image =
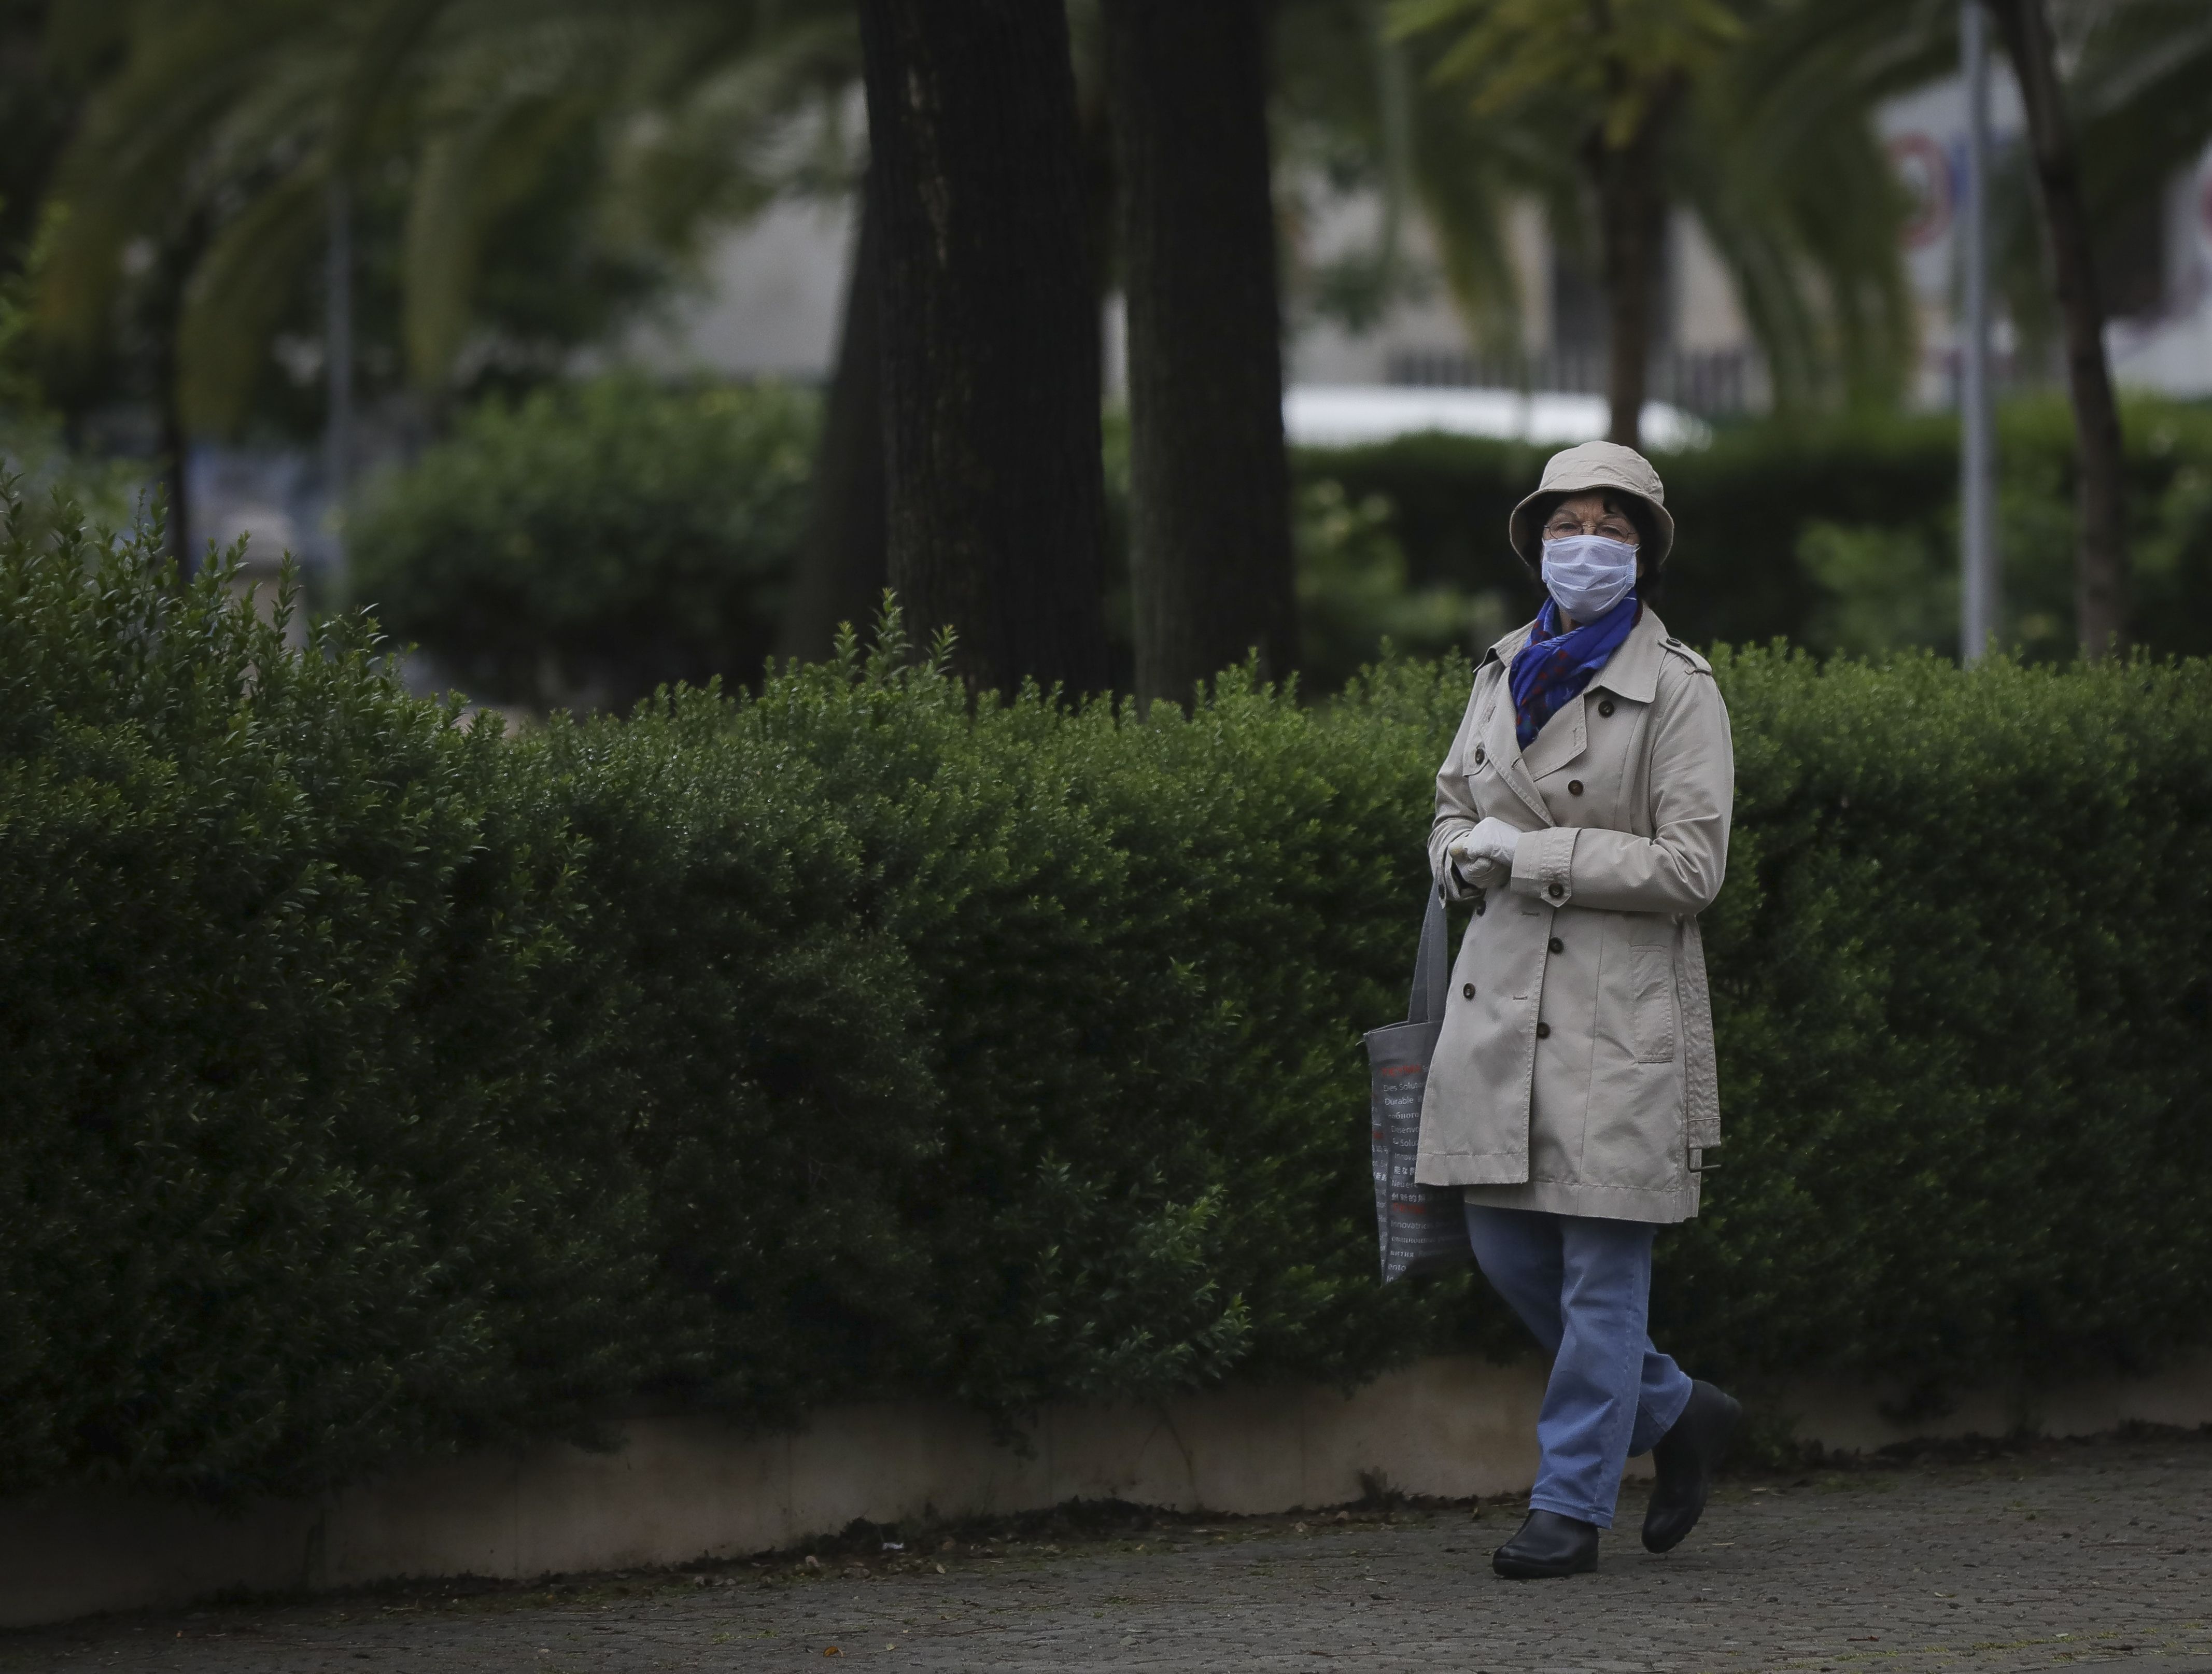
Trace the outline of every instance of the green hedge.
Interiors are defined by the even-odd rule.
[[[543,387],[514,404],[495,399],[464,415],[453,435],[374,487],[349,537],[353,591],[397,636],[422,644],[448,678],[483,699],[532,705],[626,708],[663,682],[755,678],[771,647],[803,527],[818,405],[811,393],[775,385],[664,387],[634,374]]]
[[[2143,1369],[2212,1338],[2212,1128],[2203,1105],[2212,1028],[2212,666],[2142,662],[2062,673],[2000,663],[1969,675],[1924,655],[1884,668],[1754,652],[1722,660],[1739,755],[1738,842],[1711,928],[1729,1146],[1709,1213],[1666,1249],[1662,1325],[1744,1365],[1863,1369],[1906,1377],[1929,1406],[1958,1379],[2020,1372],[2033,1380],[2098,1369]]]
[[[1956,650],[1957,435],[1950,417],[1871,413],[1796,422],[1766,421],[1723,429],[1708,448],[1656,456],[1680,533],[1662,605],[1670,626],[1696,643],[1761,643],[1780,636],[1819,649],[1865,653],[1917,646]],[[1430,434],[1364,447],[1302,451],[1297,472],[1308,484],[1334,482],[1353,502],[1380,501],[1415,587],[1450,587],[1492,602],[1482,629],[1525,619],[1534,594],[1504,533],[1510,508],[1536,482],[1551,448]],[[2212,654],[2212,407],[2138,398],[2125,409],[2136,576],[2133,631],[2154,650],[2191,655]],[[1999,414],[2000,529],[2008,642],[2039,659],[2071,654],[2073,551],[2071,423],[2064,405],[2053,399],[2021,399]]]
[[[816,417],[812,396],[773,385],[662,387],[633,375],[542,388],[516,406],[495,400],[463,417],[453,435],[375,487],[351,535],[355,593],[397,636],[422,644],[445,677],[491,702],[622,711],[663,682],[756,681],[772,637],[802,529]],[[1670,624],[1696,642],[1761,643],[1778,635],[1819,651],[1866,654],[1956,646],[1956,435],[1948,417],[1863,414],[1724,428],[1711,447],[1660,458],[1681,533],[1663,604]],[[1527,614],[1534,592],[1503,538],[1508,509],[1537,480],[1549,448],[1428,434],[1368,448],[1301,450],[1294,460],[1301,679],[1309,694],[1339,691],[1384,644],[1419,655],[1486,643]],[[2128,406],[2136,633],[2154,651],[2212,655],[2212,409],[2142,398]],[[2029,399],[2001,413],[2001,520],[2007,642],[2038,661],[2069,657],[2073,642],[2070,418],[2061,402]],[[1105,457],[1113,557],[1106,614],[1117,665],[1131,662],[1126,569],[1127,423],[1109,414]]]
[[[319,1488],[392,1457],[594,1427],[641,1396],[776,1423],[826,1401],[922,1392],[957,1397],[1012,1424],[1053,1398],[1148,1396],[1237,1376],[1360,1379],[1401,1359],[1455,1344],[1510,1353],[1520,1334],[1467,1278],[1380,1290],[1374,1282],[1359,1029],[1402,1013],[1431,776],[1464,697],[1464,663],[1394,663],[1320,709],[1230,679],[1195,716],[982,705],[892,643],[770,679],[757,697],[698,693],[513,739],[404,695],[362,625],[331,624],[298,656],[206,577],[179,590],[145,550],[15,540],[0,550],[0,1036],[14,1087],[0,1181],[0,1488],[104,1480],[210,1496]],[[1702,1220],[1662,1241],[1658,1329],[1698,1371],[1730,1377],[1824,1368],[1905,1376],[1928,1402],[1962,1378],[2149,1364],[2212,1339],[2212,1134],[2195,1102],[2208,1078],[2212,669],[1832,665],[1758,651],[1721,659],[1742,764],[1736,864],[1711,922],[1729,1140]]]
[[[489,733],[467,737],[373,666],[361,635],[333,629],[315,656],[294,656],[210,575],[184,593],[162,584],[150,548],[45,547],[11,535],[0,558],[0,1034],[9,1082],[0,1200],[0,1485],[111,1479],[204,1491],[309,1488],[358,1472],[395,1450],[464,1445],[551,1427],[575,1431],[629,1390],[634,1367],[602,1348],[653,1295],[604,1130],[557,1129],[543,1121],[559,1069],[538,974],[576,935],[580,843]]]

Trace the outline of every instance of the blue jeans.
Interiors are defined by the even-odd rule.
[[[1650,1450],[1679,1418],[1691,1394],[1692,1381],[1670,1358],[1656,1351],[1646,1332],[1655,1226],[1644,1223],[1468,1205],[1466,1215],[1474,1254],[1486,1277],[1553,1357],[1553,1365],[1537,1427],[1542,1459],[1529,1506],[1610,1528],[1626,1458]]]

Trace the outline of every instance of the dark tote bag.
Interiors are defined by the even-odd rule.
[[[1449,977],[1445,914],[1440,892],[1432,885],[1428,892],[1407,1021],[1372,1030],[1364,1036],[1370,1062],[1372,1166],[1382,1281],[1446,1269],[1473,1258],[1461,1188],[1419,1184],[1414,1179],[1424,1092],[1445,1010]]]

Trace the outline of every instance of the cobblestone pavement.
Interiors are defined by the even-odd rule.
[[[1730,1480],[1683,1549],[1652,1558],[1636,1542],[1642,1496],[1632,1488],[1596,1575],[1548,1583],[1502,1583],[1487,1572],[1487,1552],[1518,1523],[1516,1506],[1259,1519],[1168,1519],[1084,1536],[932,1537],[865,1561],[834,1552],[681,1573],[583,1578],[566,1586],[360,1594],[305,1604],[115,1619],[66,1629],[0,1635],[0,1671],[184,1671],[185,1674],[367,1674],[370,1671],[538,1671],[539,1674],[640,1674],[656,1670],[1079,1670],[1166,1669],[1510,1671],[2016,1671],[2140,1664],[2168,1674],[2212,1674],[2212,1434],[2035,1447],[1909,1466]]]

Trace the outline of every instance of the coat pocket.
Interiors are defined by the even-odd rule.
[[[1674,950],[1669,947],[1631,947],[1629,972],[1632,993],[1631,1032],[1635,1058],[1643,1062],[1670,1062],[1675,1055],[1676,1014],[1674,974]]]

